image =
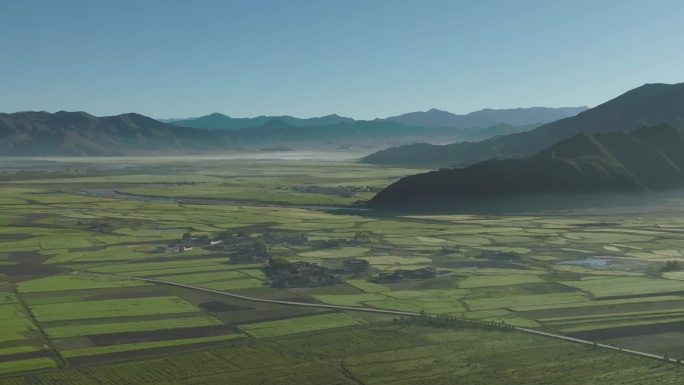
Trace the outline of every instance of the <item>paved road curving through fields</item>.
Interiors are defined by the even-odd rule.
[[[138,277],[130,277],[107,274],[78,272],[82,274],[111,277],[142,281],[155,284],[179,287],[197,291],[201,291],[248,301],[277,304],[289,306],[299,306],[364,312],[393,315],[420,316],[419,313],[358,307],[333,305],[318,303],[305,303],[301,302],[259,298],[231,293],[187,284],[150,278]],[[614,346],[557,334],[533,329],[518,327],[513,328],[520,332],[582,344],[621,352],[647,358],[668,361],[674,363],[680,363],[677,359],[666,357],[660,355],[639,351],[629,349],[625,349]]]

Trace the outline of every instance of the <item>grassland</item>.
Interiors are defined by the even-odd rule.
[[[421,336],[415,339],[389,325],[392,317],[367,314],[328,313],[322,309],[254,303],[138,281],[132,277],[148,277],[263,298],[451,315],[546,329],[684,358],[684,334],[661,339],[657,336],[684,326],[684,284],[681,271],[660,271],[666,261],[684,261],[684,219],[675,213],[630,215],[448,215],[376,216],[364,210],[331,210],[309,206],[351,206],[373,193],[347,194],[350,186],[366,186],[372,191],[413,170],[381,168],[348,163],[307,161],[170,161],[161,165],[149,160],[137,162],[130,175],[16,181],[0,184],[0,370],[3,375],[65,365],[77,368],[7,379],[8,383],[63,381],[78,384],[99,379],[104,383],[128,383],[128,371],[156,383],[169,383],[172,365],[186,368],[199,383],[257,381],[276,383],[287,376],[311,383],[322,376],[349,382],[339,360],[363,383],[421,383],[411,373],[422,373],[426,383],[437,383],[452,375],[477,384],[473,374],[488,368],[497,373],[531,359],[541,360],[528,344],[546,344],[542,340],[506,335],[512,345],[487,341],[486,332],[411,329]],[[199,247],[182,253],[159,253],[157,249],[178,240],[185,232],[212,237],[221,232],[243,232],[255,239],[267,233],[304,233],[309,240],[301,244],[279,244],[270,246],[271,256],[341,269],[344,259],[361,258],[371,263],[371,273],[344,276],[339,285],[282,289],[272,288],[261,263],[233,263],[236,256]],[[592,357],[615,365],[614,375],[623,375],[638,359],[603,354],[549,342],[550,350],[570,356],[568,365],[554,363],[553,374]],[[373,279],[378,273],[416,269],[428,266],[437,267],[437,277],[384,282]],[[653,373],[667,377],[670,369],[637,365],[636,378]],[[149,374],[141,374],[133,363],[107,364],[132,357],[148,362]],[[331,187],[340,194],[307,193],[306,186]],[[619,379],[588,371],[587,378],[610,382]],[[368,337],[391,329],[398,347],[389,338]],[[315,363],[303,364],[302,357],[319,357],[316,349],[326,350]],[[255,368],[269,360],[277,362],[259,375]],[[280,340],[286,341],[297,354],[284,353]],[[457,347],[478,344],[477,355]],[[641,342],[624,338],[631,332],[644,336]],[[481,367],[464,367],[461,360],[483,363]],[[353,352],[344,335],[361,346]],[[207,356],[188,351],[213,349]],[[80,373],[82,363],[89,368],[87,378]],[[503,362],[494,368],[486,356]],[[525,371],[508,370],[522,380]],[[318,347],[318,339],[326,340],[330,347]],[[558,374],[550,383],[564,383]],[[190,362],[205,371],[189,369]],[[499,356],[496,349],[512,353]],[[169,358],[145,358],[170,354]]]

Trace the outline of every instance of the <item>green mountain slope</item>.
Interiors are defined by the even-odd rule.
[[[684,135],[680,129],[664,124],[659,126],[642,128],[630,133],[615,132],[611,133],[581,133],[560,142],[527,159],[487,160],[465,168],[447,169],[406,177],[388,187],[373,198],[370,205],[381,206],[419,205],[425,202],[454,202],[466,198],[484,198],[510,195],[599,193],[610,192],[649,192],[684,187]]]
[[[52,114],[45,112],[24,112],[9,114],[0,114],[0,156],[110,156],[128,154],[152,154],[170,152],[196,153],[217,150],[223,147],[224,142],[208,131],[169,125],[141,115],[132,113],[107,117],[98,117],[82,112],[67,112],[62,111]]]
[[[598,106],[571,117],[546,124],[528,132],[496,137],[479,142],[465,142],[439,146],[435,145],[417,144],[386,149],[365,157],[362,162],[378,164],[461,166],[492,158],[525,158],[559,141],[581,132],[589,133],[619,131],[628,132],[643,126],[650,126],[666,123],[676,127],[684,127],[684,83],[674,84],[649,84],[639,87]]]

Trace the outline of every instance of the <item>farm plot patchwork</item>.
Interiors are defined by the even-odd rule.
[[[634,277],[612,277],[608,278],[597,278],[563,282],[564,285],[571,286],[590,293],[597,298],[616,297],[626,297],[638,295],[673,293],[674,292],[684,292],[684,282],[670,280]]]
[[[250,295],[384,309],[459,315],[479,319],[504,320],[516,325],[535,326],[537,322],[552,331],[599,330],[679,321],[680,310],[673,296],[683,290],[680,272],[666,272],[661,279],[659,269],[665,261],[683,258],[684,221],[675,216],[616,217],[506,216],[454,215],[442,216],[379,217],[308,210],[294,207],[260,206],[249,203],[220,205],[160,200],[141,201],[87,197],[66,193],[93,186],[170,197],[203,197],[268,202],[347,204],[352,199],[293,191],[291,184],[331,186],[385,186],[389,170],[357,165],[250,162],[214,163],[201,169],[186,165],[164,175],[135,175],[26,182],[20,187],[3,184],[0,202],[0,273],[11,277],[22,297],[32,307],[40,325],[54,341],[63,355],[83,359],[90,355],[113,354],[184,345],[233,338],[231,334],[185,338],[164,336],[162,332],[238,324],[259,336],[298,333],[305,340],[313,337],[293,321],[316,325],[312,330],[356,324],[348,319],[292,317],[309,313],[292,308],[225,311],[207,314],[197,308],[203,301],[173,301],[175,293],[133,280],[62,273],[59,269],[137,277],[150,277],[220,290],[239,290]],[[222,230],[245,231],[252,236],[287,230],[305,233],[311,241],[352,239],[360,232],[369,238],[355,245],[319,249],[310,245],[273,245],[272,256],[318,263],[336,269],[344,258],[368,259],[374,272],[435,266],[439,273],[435,278],[388,283],[371,283],[367,277],[354,277],[338,287],[294,290],[271,289],[259,265],[230,265],[228,255],[219,255],[200,248],[177,254],[154,253],[155,248],[178,239],[186,231],[213,236]],[[40,332],[13,332],[8,326],[2,332],[32,342],[22,345],[0,345],[0,354],[41,348]],[[92,337],[139,332],[128,341],[100,346],[87,340]],[[55,270],[28,277],[23,273],[42,264],[54,265]],[[89,227],[99,221],[113,223],[112,232],[102,232]],[[608,260],[607,266],[596,268],[582,263],[596,259]],[[597,313],[595,309],[616,307],[615,314]],[[31,326],[17,321],[19,330],[30,330]],[[191,186],[176,183],[186,179],[197,183]],[[566,309],[575,309],[576,314],[561,314]],[[623,307],[638,301],[640,308]],[[146,335],[162,340],[144,341]],[[99,301],[114,311],[96,306]]]
[[[12,292],[0,292],[0,374],[30,370],[55,367],[56,363],[43,339],[37,326],[31,319],[27,311]]]
[[[31,310],[38,320],[46,335],[60,346],[60,351],[63,357],[78,357],[94,354],[108,354],[131,350],[141,350],[220,341],[238,337],[228,337],[222,333],[211,339],[198,332],[198,338],[174,338],[173,335],[185,330],[202,330],[206,328],[224,326],[223,322],[202,312],[191,304],[175,296],[122,298],[116,299],[85,300],[87,290],[75,291],[84,297],[79,300],[68,302],[73,296],[60,300],[47,302],[31,300]],[[98,341],[107,335],[124,335],[134,333],[132,336],[147,332],[158,332],[166,330],[174,331],[162,340],[157,341],[133,343],[117,343],[98,346]],[[111,287],[110,282],[105,280],[105,288],[98,288],[99,295],[116,292],[120,287]],[[31,288],[42,288],[46,279],[39,279],[37,284],[27,286]],[[56,282],[63,283],[65,278],[56,276]],[[74,283],[67,279],[65,287],[70,287]],[[42,295],[47,295],[52,293],[34,293]],[[141,334],[142,342],[146,338]],[[136,337],[128,337],[125,341]]]
[[[99,301],[83,301],[54,304],[44,304],[31,306],[32,311],[38,320],[42,322],[117,317],[152,315],[194,312],[198,311],[194,306],[176,297],[151,297],[149,298],[137,298],[115,299]]]
[[[147,283],[140,281],[129,280],[113,277],[77,274],[71,274],[67,275],[56,275],[33,280],[20,282],[17,289],[21,293],[46,292],[72,290],[100,289],[103,288],[117,288],[143,286],[147,285]]]
[[[293,318],[289,319],[248,324],[239,325],[239,328],[248,334],[257,337],[270,337],[301,333],[323,330],[327,329],[354,326],[365,324],[366,322],[346,313],[331,313],[312,316]]]
[[[113,385],[145,382],[170,384],[184,382],[212,385],[231,383],[245,384],[286,383],[313,385],[322,383],[351,384],[350,375],[366,384],[380,384],[453,383],[454,378],[472,385],[490,385],[505,377],[509,385],[567,384],[568,373],[572,372],[574,381],[587,384],[624,385],[626,379],[634,383],[646,383],[655,378],[663,385],[675,385],[681,383],[681,369],[673,365],[655,365],[650,361],[631,356],[603,350],[590,350],[578,345],[516,333],[500,333],[466,329],[451,331],[415,327],[395,328],[360,327],[312,334],[303,339],[301,335],[271,339],[256,339],[248,343],[199,352],[187,352],[164,357],[34,374],[0,380],[3,385],[47,385],[56,383]],[[344,363],[345,370],[340,369],[340,362]]]
[[[173,318],[168,319],[162,318],[145,321],[136,321],[134,317],[127,319],[121,319],[117,322],[112,323],[106,322],[100,322],[92,324],[86,323],[76,325],[60,326],[45,326],[44,329],[48,336],[55,338],[61,338],[81,336],[99,335],[117,333],[177,329],[208,326],[222,325],[222,322],[208,316],[195,316],[191,317]]]

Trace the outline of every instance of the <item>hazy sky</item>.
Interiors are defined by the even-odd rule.
[[[357,118],[374,118],[434,107],[460,113],[488,107],[499,108],[538,106],[592,106],[644,83],[684,81],[684,1],[680,0],[503,0],[441,1],[419,0],[247,0],[241,1],[109,0],[4,0],[0,6],[0,112],[24,110],[84,110],[101,116],[133,111],[160,118],[195,116],[218,111],[237,117],[267,114],[288,114],[304,117],[336,113]]]

